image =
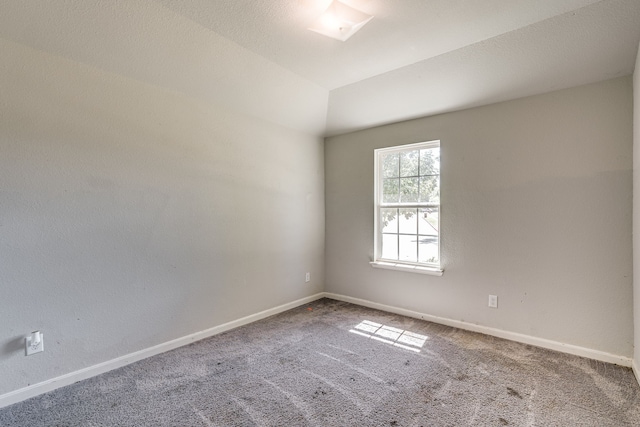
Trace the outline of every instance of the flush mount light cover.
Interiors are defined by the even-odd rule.
[[[310,30],[341,41],[345,41],[354,34],[374,17],[355,9],[337,0],[334,0],[327,9],[314,23],[309,29]]]

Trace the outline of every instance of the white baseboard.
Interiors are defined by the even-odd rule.
[[[285,304],[251,315],[173,340],[82,369],[7,393],[0,396],[0,408],[8,406],[38,395],[81,381],[155,355],[192,343],[271,316],[319,299],[325,297],[324,293],[319,293],[314,295]]]
[[[636,378],[640,385],[640,369],[631,358],[616,355],[600,351],[554,341],[455,320],[431,315],[361,299],[327,292],[323,292],[285,304],[186,336],[104,362],[1,395],[0,396],[0,408],[8,406],[38,395],[84,380],[152,356],[192,343],[271,316],[319,299],[325,297],[354,304],[467,330],[579,356],[632,368]]]
[[[367,307],[441,324],[510,340],[548,349],[627,367],[632,367],[632,358],[616,355],[601,351],[545,339],[475,324],[431,315],[361,299],[332,293],[325,292],[323,296],[329,298]],[[635,371],[636,377],[640,382],[639,372],[636,366]]]

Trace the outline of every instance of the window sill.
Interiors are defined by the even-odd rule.
[[[429,267],[414,265],[379,261],[370,262],[370,265],[375,268],[379,268],[400,271],[439,276],[443,276],[443,270],[435,267]]]

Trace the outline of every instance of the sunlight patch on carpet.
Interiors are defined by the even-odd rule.
[[[420,348],[422,348],[429,337],[401,329],[381,324],[367,320],[364,320],[349,331],[349,332],[381,342],[415,352],[420,352]]]

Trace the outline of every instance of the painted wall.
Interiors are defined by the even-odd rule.
[[[636,376],[640,374],[638,370],[640,367],[640,45],[639,50],[636,60],[635,71],[633,77],[634,111],[633,116],[634,120],[633,127],[634,131],[633,158],[633,167],[634,171],[633,186],[633,264],[634,274],[633,278],[634,292],[634,341],[635,345],[634,360],[636,371]]]
[[[0,394],[102,362],[322,291],[324,262],[324,155],[322,139],[248,116],[200,100],[0,39],[0,180]],[[37,328],[44,332],[45,353],[24,357],[24,336]],[[306,271],[311,272],[311,283],[303,283]]]
[[[473,109],[394,124],[330,138],[325,141],[326,265],[326,291],[443,317],[580,346],[630,358],[633,352],[632,260],[632,79],[627,77]],[[440,277],[372,268],[369,263],[373,255],[373,149],[435,139],[441,139],[442,185],[441,229],[444,276]],[[487,308],[488,294],[499,295],[499,309]]]
[[[328,100],[328,91],[315,84],[222,36],[211,29],[181,14],[178,5],[172,10],[155,0],[67,0],[63,1],[22,0],[18,2],[4,2],[0,16],[0,37],[5,39],[89,65],[116,74],[182,93],[194,99],[224,107],[228,111],[233,111],[303,132],[319,136],[324,133]],[[187,9],[194,6],[192,2],[180,2]]]

